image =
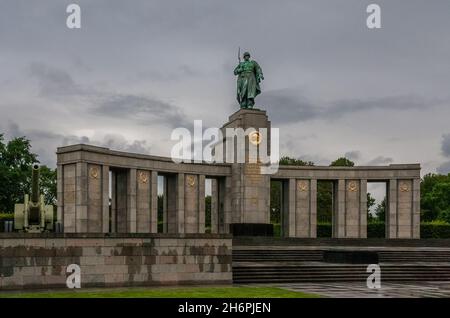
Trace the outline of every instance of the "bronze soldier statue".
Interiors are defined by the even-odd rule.
[[[256,61],[250,59],[250,53],[246,51],[243,55],[244,61],[239,63],[234,72],[235,75],[238,75],[237,84],[237,99],[239,104],[241,108],[253,108],[255,101],[255,97],[261,93],[261,91],[259,83],[264,79],[261,67],[260,67]]]

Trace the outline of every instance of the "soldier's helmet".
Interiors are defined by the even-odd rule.
[[[250,57],[250,53],[248,52],[244,52],[243,57],[247,57],[246,56]]]

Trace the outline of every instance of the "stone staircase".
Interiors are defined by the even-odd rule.
[[[279,247],[275,248],[271,247],[266,249],[259,247],[255,249],[249,249],[245,246],[233,250],[233,281],[240,284],[255,283],[287,283],[310,282],[338,282],[365,281],[370,274],[366,272],[367,264],[340,264],[323,262],[323,253],[325,249],[321,247],[314,249],[296,249]],[[382,281],[450,281],[450,249],[436,250],[412,249],[404,250],[386,249],[378,251]]]

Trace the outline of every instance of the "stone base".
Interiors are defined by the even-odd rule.
[[[268,236],[272,237],[273,235],[273,225],[271,224],[259,223],[232,223],[234,224],[230,224],[230,233],[234,236]]]

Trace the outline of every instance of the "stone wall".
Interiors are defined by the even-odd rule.
[[[122,235],[118,234],[105,236],[101,234],[7,234],[0,234],[0,289],[45,288],[66,288],[66,281],[70,273],[66,273],[67,265],[76,264],[81,267],[81,287],[97,287],[193,284],[228,284],[232,282],[231,259],[232,241],[229,235],[200,234],[184,235],[158,234],[132,234]]]

